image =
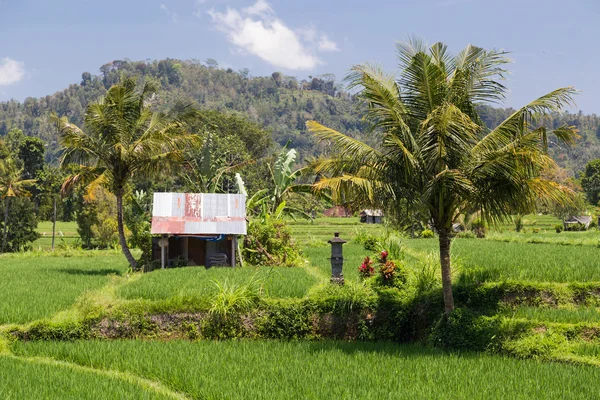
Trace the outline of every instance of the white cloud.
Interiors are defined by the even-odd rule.
[[[177,13],[170,10],[166,4],[162,3],[160,5],[160,9],[165,12],[167,16],[169,16],[174,23],[178,23],[179,22],[179,18]]]
[[[14,60],[7,57],[0,60],[0,86],[13,84],[23,79],[25,75],[24,63]]]
[[[335,52],[340,51],[340,50],[336,43],[331,40],[326,36],[328,35],[323,34],[319,40],[318,45],[318,47],[319,51],[326,52]]]
[[[318,34],[315,28],[305,28],[297,31],[293,30],[277,17],[270,4],[265,0],[258,0],[253,5],[240,9],[229,8],[224,12],[218,12],[213,9],[207,12],[211,17],[216,29],[226,34],[227,40],[243,52],[255,55],[277,67],[293,70],[309,70],[314,68],[322,62],[314,53],[314,49],[326,51],[336,51],[337,45],[322,34],[318,42],[316,42]]]

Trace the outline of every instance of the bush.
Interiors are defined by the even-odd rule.
[[[498,317],[491,317],[481,316],[469,310],[465,309],[457,308],[448,316],[443,315],[434,328],[430,337],[430,342],[435,346],[449,349],[481,351],[486,350],[493,342],[499,330],[500,320]]]
[[[464,231],[456,234],[456,238],[469,239],[475,239],[476,237],[476,235],[471,231]]]
[[[426,229],[421,232],[421,237],[424,238],[432,238],[434,237],[434,233],[433,231],[429,229]]]
[[[472,222],[471,228],[473,232],[476,236],[478,238],[485,238],[486,233],[487,229],[484,221],[480,219],[477,219]]]
[[[292,240],[291,231],[283,220],[274,219],[268,219],[264,223],[259,220],[252,220],[248,226],[248,232],[244,239],[244,247],[242,253],[245,261],[253,265],[299,266],[301,259],[301,254],[298,245]]]
[[[374,275],[375,271],[374,267],[373,266],[373,261],[367,255],[363,261],[363,262],[359,268],[359,275],[361,278],[366,279]]]
[[[407,273],[405,269],[402,264],[398,264],[395,262],[388,260],[388,254],[385,250],[381,252],[381,257],[379,260],[379,270],[378,283],[384,286],[390,286],[399,287],[405,284],[407,279]]]
[[[589,229],[596,228],[598,227],[598,225],[596,221],[594,220],[592,220],[589,226]]]
[[[22,251],[31,248],[30,243],[38,239],[40,235],[36,230],[38,221],[35,214],[33,204],[28,198],[10,198],[7,228],[7,239],[5,251],[12,252]],[[3,240],[4,223],[3,212],[0,218],[0,241]],[[4,199],[2,210],[4,211],[5,202],[8,200]]]
[[[377,250],[379,246],[379,242],[377,237],[375,236],[370,236],[366,237],[363,243],[363,246],[365,250],[370,251],[375,251]]]
[[[518,215],[514,217],[515,228],[516,232],[521,232],[521,229],[522,231],[524,224],[523,217],[522,215]]]
[[[557,226],[556,224],[554,228],[556,232],[557,233],[561,233],[563,230],[563,225],[561,224],[557,224]]]

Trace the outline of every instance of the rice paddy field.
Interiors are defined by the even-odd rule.
[[[600,391],[600,368],[469,353],[448,353],[413,345],[327,341],[186,341],[120,340],[60,342],[46,341],[6,343],[0,338],[0,398],[23,399],[72,399],[101,398],[130,399],[318,399],[330,398],[351,399],[440,399],[445,398],[502,399],[594,399]],[[361,225],[356,218],[319,218],[314,221],[290,221],[290,227],[307,261],[299,268],[173,268],[145,274],[131,274],[121,252],[106,250],[78,250],[68,246],[78,242],[75,223],[58,223],[57,251],[49,253],[51,223],[41,223],[37,230],[46,234],[34,244],[34,252],[0,256],[0,332],[10,324],[23,324],[42,319],[59,320],[84,299],[97,299],[99,303],[106,302],[189,300],[196,303],[208,302],[217,290],[217,285],[259,283],[264,297],[298,299],[307,296],[313,288],[328,282],[330,274],[330,248],[327,242],[336,231],[349,242],[344,245],[344,276],[350,284],[359,284],[358,268],[364,257],[373,254],[354,239],[358,236],[370,235],[380,237],[389,232],[384,225]],[[572,282],[600,282],[600,232],[594,229],[587,232],[555,232],[554,227],[559,221],[549,216],[525,216],[524,231],[517,233],[510,223],[488,233],[486,239],[454,239],[452,250],[456,280],[549,282],[561,285]],[[600,325],[600,308],[595,304],[569,304],[555,307],[518,306],[505,311],[506,317],[544,324],[579,324]],[[402,259],[407,268],[416,270],[424,257],[437,258],[437,239],[412,239],[401,238]],[[600,358],[600,344],[596,342],[575,342],[569,348],[575,356]]]
[[[404,398],[417,399],[587,399],[594,398],[600,390],[600,369],[513,359],[475,354],[449,354],[416,346],[380,343],[244,341],[214,342],[91,341],[64,343],[20,343],[13,348],[16,354],[23,357],[44,357],[98,370],[132,374],[156,382],[187,398],[198,399],[398,399]],[[10,379],[1,379],[0,394],[14,386]]]
[[[100,288],[108,284],[113,276],[120,276],[128,270],[128,266],[121,253],[91,251],[86,253],[78,252],[71,256],[36,252],[12,255],[3,255],[0,259],[0,325],[10,323],[23,323],[50,317],[56,313],[71,306],[84,293]]]

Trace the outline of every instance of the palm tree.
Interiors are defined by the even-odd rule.
[[[22,179],[23,169],[18,169],[15,162],[12,158],[7,158],[0,161],[0,194],[5,203],[2,247],[1,251],[3,254],[6,248],[8,231],[8,222],[10,199],[14,197],[18,197],[29,196],[30,194],[26,187],[35,184],[35,179]]]
[[[104,97],[88,106],[84,119],[86,130],[68,122],[66,117],[59,118],[55,115],[52,117],[60,132],[60,141],[64,149],[60,165],[64,167],[72,163],[80,164],[79,171],[67,179],[63,185],[64,191],[74,184],[81,183],[89,184],[88,191],[93,194],[93,189],[99,185],[106,187],[116,196],[118,232],[121,248],[133,270],[138,266],[127,245],[124,231],[123,216],[123,198],[127,185],[133,176],[154,177],[175,164],[182,162],[184,150],[197,141],[195,136],[187,134],[180,119],[163,113],[153,112],[150,108],[150,103],[156,90],[155,84],[146,82],[138,92],[134,79],[125,79],[109,89]]]
[[[429,48],[417,40],[398,44],[399,76],[385,74],[376,66],[365,64],[353,67],[349,77],[350,87],[358,89],[358,97],[367,104],[365,118],[371,125],[370,135],[377,146],[371,146],[312,121],[307,123],[309,129],[320,139],[331,143],[334,156],[315,163],[316,172],[326,175],[314,186],[319,190],[329,189],[336,196],[351,194],[357,203],[384,206],[398,204],[403,201],[416,209],[426,210],[429,222],[438,233],[445,313],[449,314],[454,308],[451,281],[450,252],[453,222],[464,212],[477,212],[485,222],[495,224],[507,219],[510,215],[531,212],[539,198],[560,202],[569,202],[569,190],[555,183],[540,178],[540,170],[555,163],[547,154],[549,129],[536,125],[539,116],[559,110],[572,103],[573,88],[561,88],[537,99],[516,111],[492,131],[486,128],[477,114],[477,105],[502,101],[507,89],[499,82],[506,72],[503,67],[509,61],[503,51],[487,50],[469,45],[454,57],[449,54],[445,45],[439,42]],[[576,137],[576,128],[563,125],[552,132],[563,142],[571,144]]]

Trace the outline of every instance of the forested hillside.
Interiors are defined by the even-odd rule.
[[[86,105],[100,96],[123,75],[130,76],[134,75],[158,80],[161,86],[156,103],[159,108],[171,107],[177,104],[190,104],[201,108],[242,113],[252,120],[272,131],[273,139],[281,145],[291,140],[291,146],[299,149],[304,156],[319,153],[315,140],[306,132],[305,120],[314,119],[332,128],[360,137],[364,127],[361,118],[360,105],[335,82],[335,77],[328,75],[300,80],[275,72],[269,77],[251,77],[247,70],[220,69],[215,62],[184,61],[169,59],[149,62],[136,62],[117,60],[102,66],[98,75],[84,72],[80,83],[71,85],[65,90],[40,98],[27,98],[24,102],[10,101],[0,103],[0,136],[6,135],[11,128],[21,128],[27,135],[39,137],[47,144],[47,157],[50,162],[57,156],[56,130],[49,121],[47,116],[52,110],[61,115],[66,115],[73,123],[81,124]],[[582,137],[578,145],[571,149],[564,149],[550,143],[552,156],[572,174],[578,174],[589,160],[600,157],[600,121],[597,115],[565,114],[548,116],[548,125],[557,126],[565,124],[578,126]],[[481,111],[482,119],[490,126],[494,126],[511,113],[511,109],[499,109],[484,107]]]

